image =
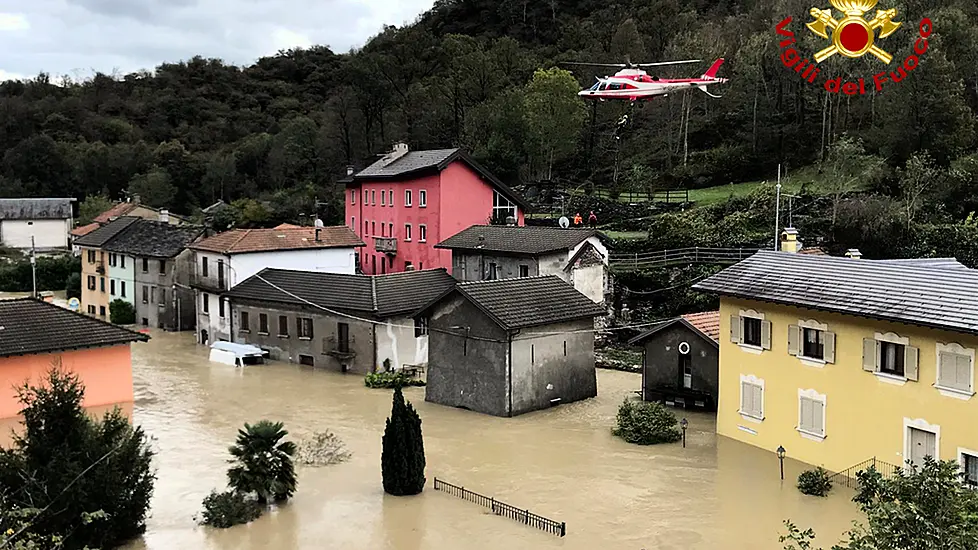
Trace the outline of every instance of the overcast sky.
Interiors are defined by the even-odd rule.
[[[96,71],[107,73],[117,70],[123,73],[154,68],[162,62],[174,62],[200,55],[242,65],[283,49],[323,44],[340,53],[361,45],[385,24],[402,25],[432,6],[434,0],[0,0],[0,79],[32,77],[43,70],[55,77],[66,74],[78,78],[90,76]]]

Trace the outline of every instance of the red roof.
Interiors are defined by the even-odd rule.
[[[138,203],[127,202],[123,202],[117,204],[108,210],[104,212],[95,218],[94,221],[100,224],[108,223],[112,219],[118,217],[125,216],[137,207]]]
[[[807,248],[803,248],[797,253],[807,255],[828,255],[828,253],[823,249],[819,247],[811,247]]]
[[[719,342],[720,324],[720,311],[711,311],[709,312],[702,312],[682,315],[683,318],[701,332],[715,341]]]
[[[302,227],[292,224],[284,223],[275,227],[274,229],[298,229]]]
[[[76,237],[80,237],[85,235],[99,228],[101,224],[93,222],[89,224],[82,226],[76,228],[71,231],[71,234]]]
[[[191,245],[190,249],[230,254],[286,250],[336,248],[349,247],[362,247],[366,244],[347,226],[321,227],[320,240],[316,241],[315,228],[310,227],[277,229],[239,229],[224,232]]]

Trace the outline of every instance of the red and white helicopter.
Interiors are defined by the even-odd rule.
[[[725,59],[720,58],[708,70],[698,78],[676,79],[669,79],[650,76],[641,68],[694,63],[698,63],[702,60],[691,60],[667,62],[633,64],[629,62],[622,64],[608,64],[564,62],[568,65],[578,65],[598,67],[618,67],[623,68],[613,76],[601,78],[589,89],[580,91],[578,95],[585,99],[610,100],[650,100],[657,96],[665,96],[671,93],[693,88],[698,88],[708,95],[715,98],[721,97],[708,92],[707,86],[725,83],[728,79],[716,76]]]

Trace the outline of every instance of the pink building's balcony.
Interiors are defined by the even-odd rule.
[[[397,238],[375,237],[374,238],[375,251],[379,253],[393,254],[397,253]]]

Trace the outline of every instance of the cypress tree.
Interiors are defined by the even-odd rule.
[[[425,459],[420,417],[410,403],[406,403],[400,387],[396,387],[394,392],[391,416],[387,419],[385,431],[383,436],[382,467],[383,486],[386,493],[397,496],[415,495],[421,493],[426,481],[424,473],[425,467]]]

